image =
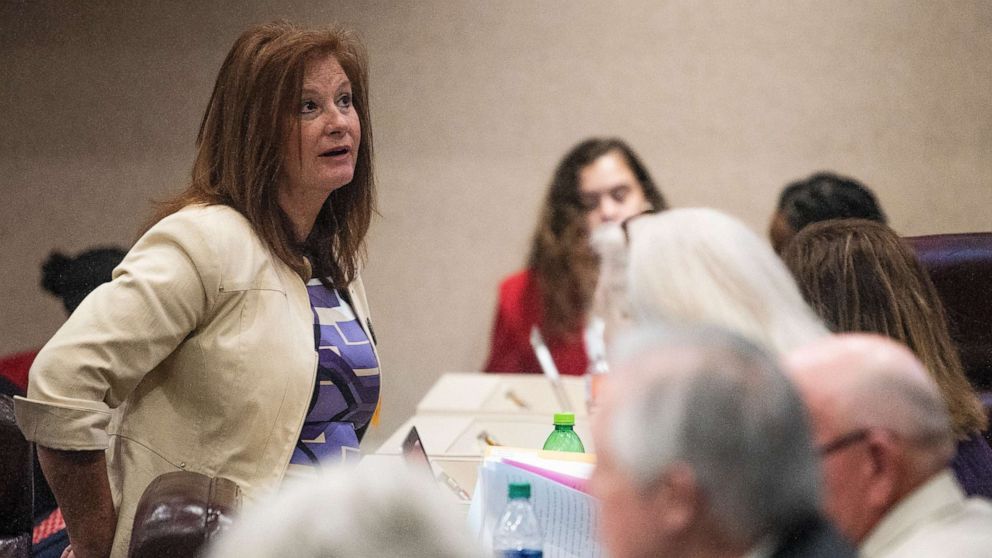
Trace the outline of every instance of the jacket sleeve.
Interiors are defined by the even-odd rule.
[[[193,216],[184,211],[164,219],[151,228],[135,245],[115,271],[112,281],[100,286],[88,296],[41,351],[30,370],[27,398],[16,398],[15,407],[18,422],[26,438],[46,447],[69,450],[104,450],[108,444],[107,428],[114,409],[124,401],[143,377],[171,353],[201,323],[216,295],[219,278],[216,261]]]

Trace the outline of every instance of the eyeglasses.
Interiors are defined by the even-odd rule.
[[[859,429],[843,435],[823,445],[816,448],[818,454],[823,457],[865,440],[866,440],[869,433],[869,429]]]
[[[660,210],[653,208],[649,208],[624,220],[620,224],[622,230],[625,238],[625,243],[629,248],[630,238],[629,226],[631,222],[642,216],[657,214]]]

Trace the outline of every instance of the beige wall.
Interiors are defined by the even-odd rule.
[[[709,205],[728,211],[763,231],[778,191],[786,181],[826,167],[858,176],[877,191],[898,230],[906,234],[992,229],[992,3],[982,1],[764,2],[632,0],[621,4],[588,1],[396,2],[229,2],[176,4],[147,2],[7,2],[0,5],[0,179],[3,195],[0,211],[1,278],[6,286],[0,317],[0,352],[41,345],[62,320],[61,307],[38,288],[38,265],[52,248],[75,251],[100,242],[128,243],[148,213],[148,199],[165,197],[182,183],[190,166],[194,134],[217,69],[230,43],[248,23],[278,17],[310,22],[344,21],[363,32],[372,56],[373,108],[382,217],[373,226],[366,276],[386,369],[384,431],[397,426],[440,371],[475,369],[483,361],[497,280],[521,265],[544,189],[558,157],[578,139],[594,134],[622,135],[639,151],[674,205]]]

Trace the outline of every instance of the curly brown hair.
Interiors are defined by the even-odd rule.
[[[583,204],[580,195],[579,172],[602,156],[615,151],[622,156],[637,179],[646,199],[654,210],[668,209],[667,203],[638,156],[624,141],[616,138],[589,138],[574,146],[559,163],[556,169],[533,237],[528,263],[537,280],[543,312],[542,330],[546,337],[560,339],[573,334],[582,327],[595,287],[598,271],[598,259],[589,244],[585,218],[589,211]]]
[[[786,247],[782,257],[795,276],[805,298],[834,332],[872,332],[886,335],[907,345],[920,359],[934,378],[950,413],[955,433],[961,439],[986,429],[987,419],[975,392],[965,376],[959,355],[949,333],[945,310],[931,279],[907,244],[890,228],[882,223],[861,219],[846,219],[820,222],[803,228]]]
[[[309,272],[305,258],[309,258],[313,274],[341,287],[355,279],[364,255],[364,240],[375,210],[372,131],[369,104],[367,55],[364,46],[353,32],[337,28],[307,29],[281,20],[251,27],[236,40],[221,67],[198,133],[191,181],[183,193],[158,205],[152,223],[191,204],[218,204],[230,206],[245,216],[259,237],[274,255],[306,279]],[[362,131],[353,179],[349,184],[332,192],[322,207],[307,240],[297,242],[290,219],[278,203],[278,186],[283,177],[284,152],[298,109],[306,64],[316,57],[333,54],[351,82],[354,107],[358,115]]]

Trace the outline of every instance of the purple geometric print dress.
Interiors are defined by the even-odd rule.
[[[300,467],[319,469],[321,465],[340,462],[348,450],[356,451],[375,411],[379,398],[380,384],[379,365],[367,334],[358,321],[351,307],[338,293],[323,286],[317,278],[306,283],[314,318],[314,335],[318,357],[317,376],[308,412],[295,450],[290,461],[290,468],[300,472]]]

